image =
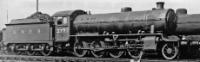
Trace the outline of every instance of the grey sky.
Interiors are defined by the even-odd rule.
[[[154,7],[155,7],[155,2],[160,1],[164,1],[165,3],[165,8],[171,8],[175,9],[180,8],[186,8],[188,9],[188,13],[192,13],[192,14],[196,13],[200,13],[200,8],[198,8],[198,5],[200,5],[200,0],[39,0],[39,11],[52,15],[54,13],[58,11],[67,10],[80,9],[88,11],[91,11],[92,14],[99,13],[104,13],[119,12],[122,7],[132,7],[133,11],[146,10],[150,9]],[[7,23],[12,19],[17,19],[24,18],[35,12],[36,11],[35,7],[36,5],[35,1],[37,0],[0,0],[0,19],[1,21],[0,26],[0,30],[2,27],[6,27],[3,25]],[[8,22],[7,19],[7,9],[8,11]]]

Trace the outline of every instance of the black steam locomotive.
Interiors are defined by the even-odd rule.
[[[6,28],[3,32],[3,38],[2,42],[6,47],[5,49],[10,53],[18,54],[35,55],[40,54],[46,56],[50,55],[53,53],[70,53],[76,56],[81,57],[88,55],[92,55],[95,57],[102,57],[108,55],[114,58],[118,58],[124,55],[128,55],[133,58],[140,58],[143,54],[143,52],[148,51],[154,51],[161,54],[165,59],[173,59],[177,57],[179,52],[179,48],[183,40],[183,35],[179,35],[181,29],[180,24],[177,24],[177,16],[173,9],[163,9],[164,2],[157,2],[157,7],[151,10],[139,11],[132,11],[130,7],[122,8],[121,12],[117,13],[99,14],[90,14],[82,10],[78,10],[62,11],[56,13],[51,17],[46,14],[38,13],[33,16],[23,19],[12,20],[9,24],[6,24]],[[174,36],[178,38],[174,40]],[[43,14],[39,16],[38,14]]]

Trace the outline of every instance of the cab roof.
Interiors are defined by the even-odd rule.
[[[86,14],[86,12],[82,10],[67,10],[65,11],[61,11],[57,12],[52,16],[57,17],[64,17],[73,15],[73,13],[78,13],[76,12]]]

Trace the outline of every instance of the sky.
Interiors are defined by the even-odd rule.
[[[200,8],[197,6],[200,6],[200,0],[39,0],[39,11],[52,15],[56,12],[66,10],[70,10],[81,9],[87,11],[91,11],[92,14],[103,13],[107,13],[120,12],[120,9],[123,7],[132,7],[132,9],[133,11],[148,10],[153,8],[156,7],[155,3],[159,1],[161,1],[165,2],[165,8],[170,8],[174,9],[181,8],[185,8],[187,9],[189,14],[195,14],[200,13]],[[6,26],[4,25],[10,22],[10,20],[14,19],[18,19],[25,18],[36,12],[36,0],[0,0],[0,29],[1,29]]]

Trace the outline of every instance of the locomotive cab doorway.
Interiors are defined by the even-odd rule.
[[[58,17],[54,17],[55,29],[55,42],[67,42],[69,38],[69,17],[64,16],[66,17],[62,16],[63,17],[56,16]]]

